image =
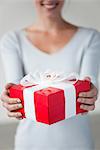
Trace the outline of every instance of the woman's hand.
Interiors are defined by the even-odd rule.
[[[77,101],[83,103],[80,105],[80,109],[81,108],[88,111],[93,111],[95,108],[95,103],[97,99],[98,91],[96,87],[91,83],[91,90],[87,92],[81,92],[79,95],[79,97]],[[86,77],[85,80],[87,80],[91,81],[92,80],[88,77]],[[85,113],[81,113],[84,114],[89,113],[87,112]]]
[[[20,112],[12,112],[15,110],[22,108],[22,105],[20,99],[16,98],[10,98],[9,95],[9,88],[13,85],[15,84],[11,83],[8,83],[5,87],[5,89],[3,93],[1,95],[1,99],[0,97],[1,101],[2,99],[3,105],[8,111],[7,115],[8,113],[8,117],[14,117],[21,120],[22,118],[21,119],[22,115]]]

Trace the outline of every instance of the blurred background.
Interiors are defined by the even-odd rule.
[[[18,28],[22,28],[33,23],[36,18],[33,3],[31,2],[35,0],[0,0],[0,38],[7,32],[10,30]],[[64,16],[68,21],[73,23],[74,24],[83,26],[88,27],[94,28],[100,31],[100,0],[70,0],[70,4],[68,6],[67,3],[68,0],[64,0],[66,1],[66,4],[63,13]],[[19,122],[14,119],[10,119],[7,117],[5,109],[2,106],[0,101],[0,150],[13,150],[14,138],[14,137],[18,123]],[[95,142],[95,150],[100,150],[100,100],[99,95],[98,100],[96,103],[96,109],[95,111],[90,113],[90,118],[92,130]],[[1,68],[0,75],[0,94],[3,88],[4,88],[5,80],[2,63],[0,61],[0,70]],[[98,79],[99,85],[99,90],[100,88],[100,74]]]

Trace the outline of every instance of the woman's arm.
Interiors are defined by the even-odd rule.
[[[100,33],[96,31],[94,31],[94,34],[84,54],[81,66],[80,78],[84,78],[86,76],[91,78],[91,90],[88,92],[86,92],[80,93],[78,101],[82,103],[81,108],[85,109],[86,110],[90,111],[95,109],[95,101],[97,100],[98,90],[97,91],[98,85],[98,75],[99,71],[100,57]]]
[[[15,117],[19,119],[20,119],[21,115],[22,117],[21,113],[13,112],[11,111],[16,110],[18,110],[16,109],[22,108],[21,101],[19,99],[15,98],[10,98],[9,95],[9,89],[12,85],[12,83],[20,83],[19,82],[20,80],[23,76],[23,67],[21,55],[21,51],[19,46],[17,38],[14,32],[10,32],[3,36],[3,37],[0,42],[0,56],[2,63],[6,79],[6,83],[8,83],[5,87],[5,88],[1,95],[1,99],[3,103],[3,105],[8,111],[8,116],[11,117]],[[10,81],[11,83],[9,83]]]
[[[90,41],[88,45],[88,48],[87,46],[82,60],[80,75],[80,78],[84,78],[86,76],[90,76],[92,82],[98,89],[98,75],[99,71],[100,59],[100,34],[99,32],[94,30],[94,32]]]
[[[18,83],[19,81],[23,76],[23,66],[22,62],[21,53],[20,47],[18,43],[18,40],[15,33],[12,31],[9,32],[3,36],[3,37],[0,42],[0,53],[1,63],[2,63],[5,75],[6,83],[11,82]]]

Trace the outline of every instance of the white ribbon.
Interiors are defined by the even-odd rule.
[[[30,73],[23,78],[20,82],[21,85],[26,86],[30,86],[34,84],[47,84],[56,83],[60,82],[65,81],[69,82],[69,80],[76,80],[75,83],[79,78],[79,77],[77,73],[72,73],[69,75],[68,76],[66,72],[60,72],[48,70],[44,72],[35,71],[34,73]]]
[[[47,71],[45,72],[35,72],[33,75],[31,74],[26,75],[21,81],[20,84],[22,84],[24,86],[30,86],[34,84],[38,84],[38,85],[30,87],[25,88],[23,92],[24,102],[24,109],[26,118],[32,119],[32,120],[36,121],[35,113],[34,96],[34,92],[48,87],[53,87],[57,88],[62,89],[64,90],[65,102],[65,118],[68,118],[75,115],[76,113],[76,92],[75,88],[73,84],[78,80],[78,75],[74,73],[66,77],[66,74],[61,72],[53,72]],[[72,79],[76,79],[76,81],[72,82],[68,82],[70,80],[74,80]],[[66,81],[68,81],[67,82],[63,82]]]

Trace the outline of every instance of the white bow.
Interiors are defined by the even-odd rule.
[[[65,81],[69,82],[71,80],[75,80],[72,82],[76,82],[79,78],[79,75],[76,73],[72,73],[69,75],[68,76],[66,72],[61,72],[48,70],[44,72],[36,71],[34,73],[30,73],[23,78],[22,79],[20,82],[21,85],[26,86],[30,86],[34,84],[52,84],[60,82]]]

